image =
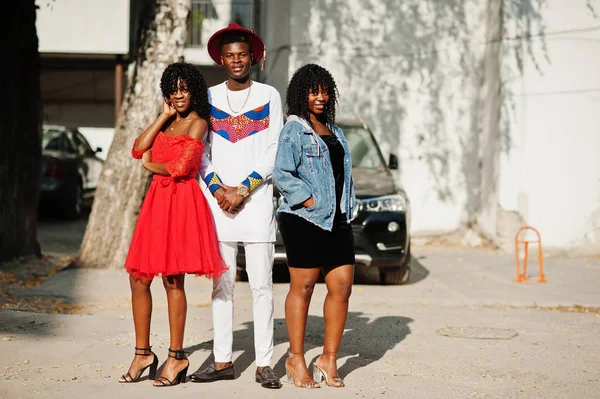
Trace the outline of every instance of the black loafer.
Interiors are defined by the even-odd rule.
[[[271,367],[268,366],[263,368],[262,372],[260,374],[257,369],[255,376],[255,382],[260,383],[263,388],[272,389],[278,389],[282,387],[282,384],[275,374]]]
[[[214,363],[208,366],[203,370],[198,371],[190,376],[190,381],[195,382],[212,382],[222,380],[231,380],[235,379],[235,370],[233,365],[217,371]]]

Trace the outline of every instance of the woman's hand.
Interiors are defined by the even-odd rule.
[[[169,118],[173,117],[176,113],[176,111],[170,100],[165,100],[163,104],[163,109],[162,111],[163,115],[164,115]]]
[[[145,168],[146,167],[148,163],[152,162],[152,149],[149,149],[143,154],[142,159],[142,164]]]
[[[314,206],[315,203],[314,198],[312,195],[308,199],[303,202],[303,206],[306,208],[310,208]]]

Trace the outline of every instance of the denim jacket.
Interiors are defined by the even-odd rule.
[[[273,175],[274,180],[283,198],[278,212],[288,212],[299,216],[328,231],[332,230],[336,207],[335,182],[328,147],[304,119],[291,115],[288,119],[280,134],[278,147]],[[335,125],[328,125],[343,146],[345,152],[344,159],[344,185],[340,205],[349,223],[353,217],[353,210],[355,205],[354,188],[351,174],[352,166],[349,148],[341,129]],[[314,205],[309,208],[304,207],[302,203],[313,195]]]

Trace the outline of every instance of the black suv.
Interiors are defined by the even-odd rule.
[[[351,222],[354,233],[356,254],[356,263],[372,268],[378,268],[382,284],[402,284],[407,283],[410,275],[410,202],[404,190],[395,184],[391,169],[398,169],[398,158],[392,154],[387,165],[372,132],[361,122],[341,122],[337,125],[343,130],[351,152],[353,167],[352,172],[357,200],[355,208],[355,219]],[[274,261],[276,265],[286,262],[286,254],[279,232],[276,239]],[[243,245],[239,245],[238,264],[240,268],[245,268],[245,261]],[[275,187],[274,206],[276,210],[280,200],[280,196]]]

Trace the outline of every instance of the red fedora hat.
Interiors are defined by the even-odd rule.
[[[213,34],[210,38],[207,45],[208,52],[210,56],[217,64],[221,65],[221,42],[224,37],[233,34],[238,34],[247,38],[251,46],[253,55],[253,65],[257,64],[262,59],[264,51],[264,44],[261,38],[255,33],[251,29],[247,29],[235,23],[230,23],[228,27],[220,30]]]

